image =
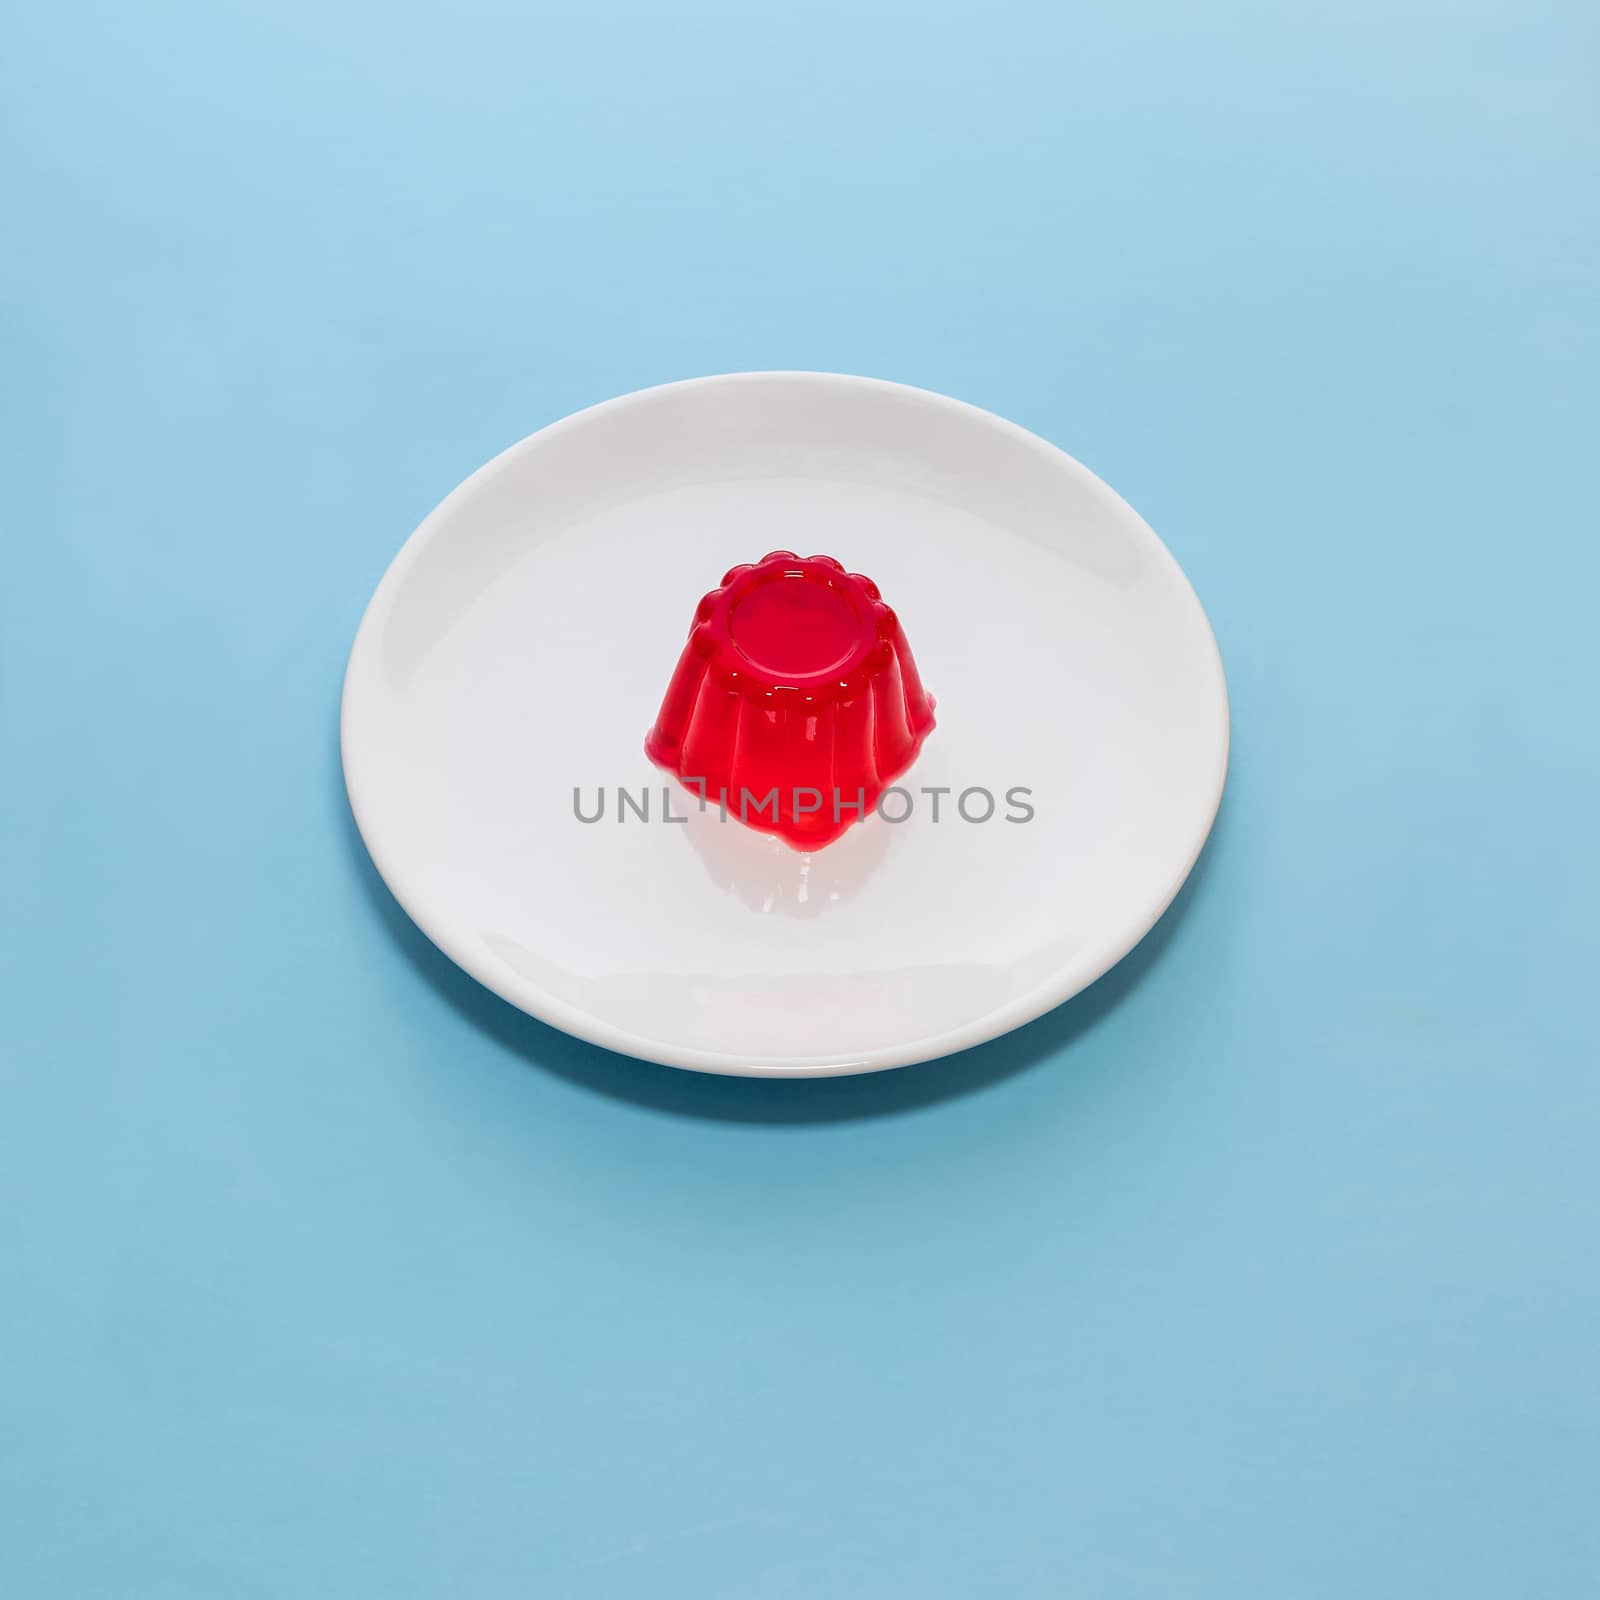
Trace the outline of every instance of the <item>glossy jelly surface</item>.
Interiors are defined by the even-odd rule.
[[[759,830],[774,833],[796,849],[813,850],[831,842],[871,811],[882,792],[909,768],[934,723],[932,699],[923,688],[900,622],[872,581],[829,558],[776,550],[757,563],[735,566],[703,600],[645,746],[649,758],[671,771],[696,795]]]

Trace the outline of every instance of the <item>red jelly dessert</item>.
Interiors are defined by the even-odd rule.
[[[882,792],[910,767],[933,724],[934,701],[923,688],[900,623],[873,582],[829,557],[775,551],[754,565],[736,565],[700,603],[686,644],[644,749],[652,760],[671,771],[701,799],[801,850],[819,849],[871,812]]]

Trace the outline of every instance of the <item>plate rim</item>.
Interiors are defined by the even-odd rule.
[[[623,393],[572,412],[508,445],[460,482],[419,523],[390,561],[363,611],[347,658],[340,698],[339,743],[346,794],[359,835],[381,879],[407,916],[440,952],[499,998],[557,1030],[635,1060],[717,1075],[781,1079],[834,1077],[879,1072],[936,1060],[1016,1031],[1081,993],[1123,960],[1158,923],[1186,882],[1212,832],[1226,786],[1231,754],[1231,708],[1225,669],[1208,615],[1186,574],[1168,547],[1130,504],[1074,456],[1035,433],[983,407],[932,390],[881,378],[823,371],[778,369],[729,372],[680,379]],[[781,1061],[675,1045],[631,1032],[584,1011],[508,969],[490,964],[452,934],[446,918],[433,918],[401,868],[382,848],[371,789],[363,780],[356,736],[356,663],[373,644],[409,570],[456,506],[506,469],[514,459],[601,414],[630,408],[667,391],[748,383],[754,380],[862,388],[899,395],[996,428],[1047,457],[1113,501],[1154,559],[1165,564],[1193,612],[1214,668],[1220,715],[1220,741],[1209,801],[1185,862],[1165,892],[1116,935],[1003,1005],[954,1028],[852,1055]]]

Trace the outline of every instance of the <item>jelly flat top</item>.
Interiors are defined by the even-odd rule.
[[[730,642],[758,673],[765,675],[809,675],[839,668],[859,651],[864,636],[871,636],[872,620],[861,614],[846,590],[803,571],[791,570],[756,584],[736,600],[728,616]]]

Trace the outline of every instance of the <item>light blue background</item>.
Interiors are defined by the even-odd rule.
[[[448,6],[32,4],[7,20],[3,72],[3,1104],[0,1108],[0,1593],[23,1600],[93,1597],[780,1597],[1557,1597],[1594,1595],[1600,1562],[1600,1327],[1596,1291],[1596,290],[1599,35],[1584,5],[1128,6],[971,13],[543,16]],[[1192,887],[1145,946],[1089,994],[1025,1032],[960,1059],[879,1079],[786,1085],[704,1080],[601,1055],[513,1013],[435,956],[387,899],[347,822],[335,747],[336,696],[352,630],[384,566],[422,514],[483,458],[570,409],[662,379],[761,366],[857,370],[941,389],[1004,413],[1075,452],[1138,505],[1187,567],[1213,618],[1231,678],[1237,745],[1222,823]]]

